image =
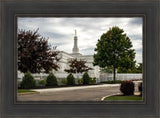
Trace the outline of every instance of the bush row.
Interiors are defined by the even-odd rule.
[[[31,74],[30,72],[26,72],[24,76],[21,83],[20,84],[20,88],[25,89],[35,88],[36,86],[36,82],[34,78]],[[58,82],[56,77],[55,77],[53,73],[50,73],[46,79],[42,79],[38,82],[39,86],[58,86]],[[96,82],[96,78],[93,78],[89,77],[88,73],[84,73],[83,77],[82,79],[78,79],[78,84],[80,85],[95,84]],[[71,74],[70,74],[66,77],[68,78],[63,78],[61,81],[62,84],[65,85],[75,85],[75,79],[73,75]]]

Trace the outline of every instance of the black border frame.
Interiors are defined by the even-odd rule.
[[[2,1],[1,4],[2,8],[1,21],[1,69],[1,108],[1,113],[2,117],[66,117],[120,117],[125,118],[132,117],[136,118],[151,117],[159,117],[159,99],[160,101],[159,84],[160,80],[159,79],[159,49],[158,51],[159,43],[159,15],[159,1],[106,1],[67,1],[22,1],[18,1],[13,0],[9,1]],[[53,14],[63,16],[70,16],[74,17],[78,16],[77,14],[84,16],[89,16],[94,15],[102,17],[104,14],[108,14],[110,16],[125,16],[126,14],[131,15],[138,16],[138,14],[144,15],[146,20],[145,25],[145,29],[146,34],[143,35],[145,40],[143,45],[143,49],[144,53],[143,56],[144,70],[145,70],[143,74],[146,79],[145,84],[146,95],[146,100],[143,104],[133,103],[128,103],[114,104],[114,102],[108,104],[92,103],[87,102],[80,104],[75,102],[70,104],[66,104],[63,102],[60,104],[49,104],[40,104],[39,102],[36,104],[30,104],[23,102],[20,104],[15,104],[14,98],[15,96],[15,89],[13,89],[15,84],[14,77],[16,77],[15,68],[15,53],[16,41],[14,40],[15,34],[15,21],[14,19],[16,14],[25,14],[25,16],[33,14]]]

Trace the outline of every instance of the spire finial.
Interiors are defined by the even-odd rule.
[[[75,37],[77,34],[77,32],[75,28]]]

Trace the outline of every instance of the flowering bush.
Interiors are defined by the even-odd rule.
[[[125,81],[121,83],[120,90],[124,95],[133,95],[134,93],[134,86],[135,86],[133,82],[131,81]]]

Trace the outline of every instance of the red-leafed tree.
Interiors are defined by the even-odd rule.
[[[43,69],[47,74],[51,69],[58,70],[59,67],[57,63],[60,59],[59,55],[58,57],[59,51],[56,51],[56,47],[52,47],[54,48],[52,50],[51,47],[48,43],[48,39],[47,39],[43,37],[38,33],[38,28],[36,31],[32,31],[18,30],[18,70],[19,70],[24,73],[25,73],[28,71],[30,71],[32,73],[40,73]]]
[[[93,69],[85,65],[86,63],[86,61],[81,59],[79,60],[78,61],[76,57],[76,59],[72,59],[68,61],[70,69],[65,69],[64,71],[68,72],[69,73],[79,73],[88,72],[86,71]]]

